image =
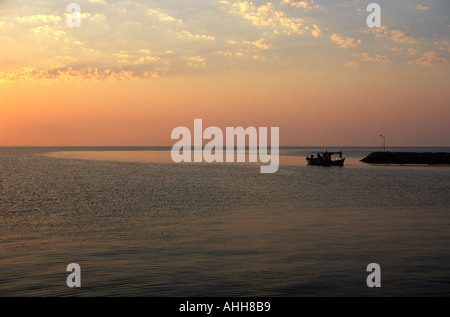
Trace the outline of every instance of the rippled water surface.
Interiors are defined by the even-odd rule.
[[[342,148],[347,159],[346,166],[329,168],[306,166],[304,157],[316,148],[290,148],[282,150],[280,170],[274,174],[259,174],[259,164],[173,164],[166,148],[0,148],[0,296],[334,296],[372,295],[391,296],[423,296],[450,295],[450,166],[433,166],[367,165],[358,161],[376,148]],[[382,288],[370,290],[366,284],[366,266],[374,262],[380,264],[382,271]],[[82,271],[82,289],[69,289],[66,285],[68,263],[79,263]],[[403,149],[399,150],[449,151],[448,149]]]

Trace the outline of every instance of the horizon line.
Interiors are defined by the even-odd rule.
[[[115,148],[127,148],[125,147],[131,148],[135,147],[136,148],[152,147],[157,148],[172,148],[174,145],[1,145],[0,143],[0,148],[50,148],[55,147],[88,148],[106,148],[110,147]],[[383,149],[383,146],[377,145],[280,145],[279,148],[296,148],[300,147],[323,148],[334,148],[339,147],[356,148],[360,147],[379,148]],[[391,148],[409,148],[413,147],[432,148],[443,148],[450,147],[450,145],[391,145],[386,147],[386,149]],[[249,145],[244,148],[248,149]],[[270,145],[266,146],[270,148]],[[206,146],[202,146],[203,149]],[[235,150],[237,147],[235,145]],[[194,148],[194,146],[191,147]]]

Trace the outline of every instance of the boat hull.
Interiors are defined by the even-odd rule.
[[[344,164],[345,158],[341,159],[333,160],[328,160],[320,158],[310,158],[308,157],[306,158],[308,165],[323,166],[343,166]]]

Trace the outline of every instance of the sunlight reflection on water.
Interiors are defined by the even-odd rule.
[[[450,249],[450,215],[448,211],[450,184],[450,168],[430,166],[376,166],[359,163],[359,159],[366,154],[367,149],[345,149],[349,161],[344,168],[326,168],[306,166],[305,158],[311,148],[282,150],[280,170],[274,174],[259,174],[259,167],[251,164],[172,164],[169,150],[151,150],[137,151],[105,149],[0,148],[0,295],[9,296],[89,295],[108,296],[122,295],[139,296],[231,296],[370,295],[365,283],[367,263],[378,262],[382,269],[382,295],[449,295]],[[66,265],[74,262],[82,266],[82,289],[78,292],[65,287]]]

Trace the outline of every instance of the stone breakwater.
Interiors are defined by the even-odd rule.
[[[441,164],[450,164],[450,153],[444,152],[436,153],[426,152],[420,153],[422,152],[373,152],[361,160],[362,162],[376,164],[428,164],[432,165]]]

